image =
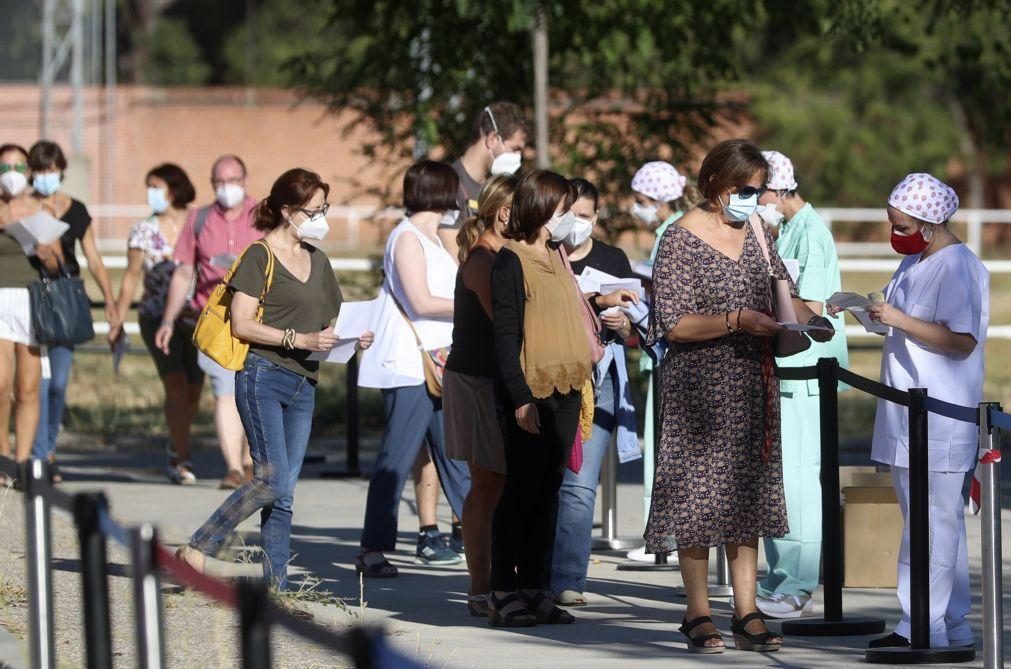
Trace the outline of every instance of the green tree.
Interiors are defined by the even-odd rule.
[[[198,85],[207,83],[211,74],[211,68],[205,59],[202,51],[189,30],[185,21],[179,18],[163,16],[156,20],[150,33],[145,39],[144,49],[146,57],[143,62],[143,78],[145,82],[160,85]]]

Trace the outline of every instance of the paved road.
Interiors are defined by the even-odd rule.
[[[436,568],[413,565],[413,537],[416,527],[409,490],[401,509],[400,551],[390,556],[402,571],[398,579],[365,582],[365,623],[384,626],[394,647],[430,667],[621,667],[633,660],[638,668],[713,665],[744,667],[839,667],[862,661],[866,638],[788,638],[785,650],[769,656],[729,650],[717,659],[689,654],[676,629],[685,609],[672,590],[682,582],[678,573],[618,572],[622,553],[595,553],[589,572],[589,606],[576,612],[576,625],[510,631],[490,628],[485,621],[467,617],[464,602],[468,576],[462,566]],[[165,542],[181,542],[226,494],[214,488],[217,459],[213,451],[199,451],[196,467],[208,477],[193,489],[168,485],[160,473],[160,456],[152,452],[81,452],[62,455],[69,492],[99,488],[108,493],[114,517],[128,523],[149,520],[158,522]],[[322,587],[345,600],[351,611],[360,612],[359,582],[352,565],[357,547],[368,481],[358,479],[328,480],[319,478],[320,465],[309,465],[297,491],[293,543],[295,573],[309,573],[323,580]],[[170,666],[237,666],[234,619],[228,611],[167,586],[166,617]],[[74,540],[68,524],[56,522],[53,548],[57,557],[58,646],[65,666],[80,666],[79,614]],[[114,548],[112,576],[114,611],[115,646],[124,666],[131,666],[132,640],[129,631],[128,581],[125,577],[125,555]],[[341,666],[341,660],[296,639],[281,635],[274,651],[275,667]],[[619,489],[619,527],[623,534],[641,534],[641,485],[634,464],[621,473]],[[844,596],[847,613],[883,617],[892,626],[899,611],[893,591],[846,589]],[[0,520],[0,574],[15,574],[20,553],[20,509],[13,514],[10,497]],[[312,604],[318,620],[339,629],[358,623],[350,614]],[[979,520],[969,518],[973,589],[979,593]],[[729,630],[730,610],[725,599],[715,600],[714,615],[720,629]],[[1004,555],[1011,559],[1011,514],[1004,514]],[[24,610],[10,615],[15,633],[24,624]],[[250,519],[242,528],[254,540],[259,522]],[[11,652],[11,640],[0,635],[0,655]],[[973,626],[980,630],[978,595],[974,604]],[[449,510],[442,506],[439,518],[445,526]],[[1005,632],[1004,644],[1011,647],[1011,633]],[[1011,598],[1006,598],[1005,608],[1011,612]]]

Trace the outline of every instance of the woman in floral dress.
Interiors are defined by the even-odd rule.
[[[699,187],[706,201],[690,211],[663,235],[654,267],[655,298],[649,333],[650,344],[665,338],[669,347],[662,364],[661,431],[646,540],[647,551],[663,551],[666,537],[674,536],[688,599],[683,631],[693,652],[719,653],[725,646],[710,617],[707,586],[710,547],[725,545],[735,594],[735,614],[731,626],[738,649],[766,651],[779,650],[783,639],[769,632],[755,606],[758,537],[785,535],[788,528],[782,481],[778,383],[775,379],[772,352],[773,337],[783,330],[772,316],[770,277],[789,279],[771,235],[753,215],[768,175],[768,166],[759,149],[748,140],[728,140],[717,145],[706,157],[699,172]],[[822,323],[798,297],[791,281],[794,308],[800,322]]]
[[[186,310],[177,319],[167,355],[154,344],[154,336],[162,321],[168,289],[175,266],[172,259],[174,246],[187,217],[187,205],[195,199],[195,191],[185,172],[175,164],[163,164],[151,170],[146,177],[148,203],[152,211],[151,216],[135,224],[130,232],[128,240],[128,263],[116,305],[122,322],[128,314],[138,284],[143,277],[144,291],[138,309],[138,319],[142,337],[154,361],[165,390],[164,412],[170,435],[170,442],[166,474],[173,483],[190,485],[196,482],[190,462],[190,431],[196,413],[204,376],[197,363],[197,351],[192,341],[196,313]],[[109,334],[110,345],[115,346],[122,333],[121,326],[112,329]]]

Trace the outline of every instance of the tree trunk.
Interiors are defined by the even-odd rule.
[[[548,133],[548,102],[547,98],[548,78],[548,36],[547,15],[544,2],[538,2],[532,34],[534,58],[534,91],[535,113],[535,127],[537,158],[537,166],[542,169],[547,168],[550,164]]]

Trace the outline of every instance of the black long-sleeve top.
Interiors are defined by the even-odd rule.
[[[523,339],[523,329],[526,299],[522,265],[517,255],[507,248],[502,248],[497,254],[492,270],[492,299],[495,349],[499,371],[499,379],[505,391],[507,401],[514,409],[534,401],[534,396],[527,383],[520,361]]]

